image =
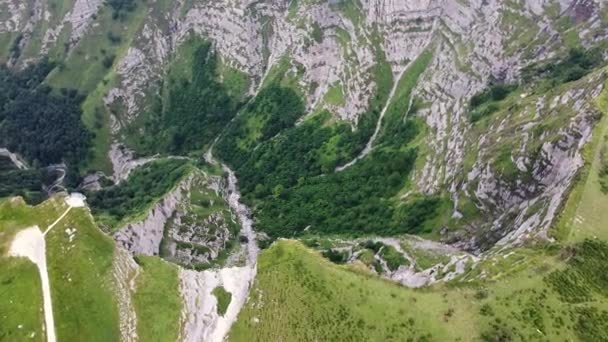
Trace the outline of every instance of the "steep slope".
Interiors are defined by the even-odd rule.
[[[4,55],[11,66],[20,67],[47,53],[62,64],[47,77],[46,83],[55,88],[70,86],[87,95],[82,105],[84,123],[95,133],[93,155],[88,168],[110,172],[107,154],[114,140],[123,140],[142,153],[186,153],[208,147],[239,109],[246,93],[258,99],[268,87],[279,86],[293,90],[304,107],[283,123],[266,122],[256,115],[244,123],[250,139],[261,128],[262,138],[238,143],[248,153],[280,138],[301,139],[300,134],[312,134],[318,141],[277,149],[299,149],[296,156],[289,155],[276,162],[289,163],[303,155],[319,157],[312,169],[290,177],[311,177],[341,169],[375,150],[388,139],[403,145],[412,137],[393,127],[405,116],[418,118],[420,134],[415,140],[417,159],[412,171],[398,175],[405,184],[397,191],[408,198],[390,205],[394,208],[408,203],[410,197],[433,195],[452,202],[454,217],[476,210],[471,218],[434,227],[431,235],[449,241],[458,241],[471,250],[488,248],[500,239],[514,240],[513,232],[548,229],[578,167],[575,162],[568,172],[559,168],[567,162],[554,147],[546,144],[542,155],[530,149],[509,155],[506,146],[502,151],[489,151],[486,145],[514,132],[513,140],[526,139],[528,125],[516,129],[514,116],[492,115],[509,121],[470,124],[470,99],[493,83],[519,83],[528,66],[564,59],[568,50],[605,45],[607,25],[605,2],[588,0],[504,2],[500,1],[425,1],[421,2],[345,1],[330,3],[302,1],[230,2],[215,1],[202,3],[157,1],[65,2],[61,4],[33,1],[19,5],[8,0],[2,3],[7,10],[0,35],[13,46]],[[518,165],[519,171],[542,164],[543,181],[538,173],[526,180],[528,189],[544,189],[541,197],[520,188],[522,180],[497,169],[487,158],[499,152],[501,160],[527,161]],[[585,126],[594,125],[589,99],[568,94],[560,112],[585,110]],[[523,87],[520,94],[531,95],[520,101],[521,108],[534,99],[541,100],[549,90]],[[577,154],[586,139],[576,138],[557,149]],[[543,126],[552,116],[553,105],[545,103],[542,115],[536,121]],[[292,185],[281,181],[262,185],[261,192],[271,192],[277,186],[287,189]],[[220,151],[219,155],[237,169],[238,177],[245,178],[234,159]],[[513,211],[528,208],[544,211],[513,218]],[[294,122],[306,125],[308,132],[289,133]],[[531,136],[529,146],[540,146],[548,136]],[[245,194],[250,198],[253,191],[245,184]],[[314,125],[334,130],[327,133]],[[238,116],[247,117],[245,107]],[[583,132],[586,127],[570,127]],[[480,146],[478,138],[487,135]],[[211,99],[208,103],[194,99]]]
[[[358,340],[389,341],[419,340],[430,341],[526,341],[563,339],[584,341],[605,340],[606,315],[608,307],[602,280],[587,272],[592,269],[598,271],[604,268],[602,260],[608,250],[607,242],[587,241],[577,245],[570,251],[585,259],[584,264],[576,261],[576,257],[567,258],[560,249],[516,249],[505,255],[489,257],[474,269],[451,283],[418,290],[407,289],[375,277],[359,266],[340,266],[333,264],[294,241],[281,240],[260,255],[258,275],[250,300],[230,334],[230,341],[270,341],[281,340],[300,341],[321,340],[344,341]],[[582,300],[572,295],[585,295]],[[586,290],[577,289],[575,284],[581,286]],[[482,273],[487,279],[481,280]]]
[[[221,341],[229,333],[234,340],[362,340],[530,340],[541,339],[603,340],[606,326],[605,280],[594,273],[603,274],[606,245],[603,223],[608,187],[606,151],[608,4],[601,0],[343,0],[195,1],[145,0],[0,0],[0,64],[0,155],[0,197],[23,195],[32,203],[51,198],[32,208],[13,198],[0,201],[0,266],[12,270],[2,281],[0,315],[17,309],[25,321],[1,320],[0,338],[44,338],[38,298],[21,298],[23,293],[40,292],[30,263],[6,257],[6,247],[21,228],[47,225],[64,207],[59,191],[78,189],[87,195],[91,207],[70,212],[47,240],[52,292],[59,306],[56,316],[58,339]],[[297,238],[336,266],[296,242],[282,238]],[[415,290],[381,280],[378,276],[392,280]]]

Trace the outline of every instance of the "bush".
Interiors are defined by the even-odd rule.
[[[323,251],[322,254],[325,258],[329,259],[332,262],[338,264],[343,264],[347,262],[349,257],[349,253],[346,251],[341,251],[333,249],[328,249],[330,250]]]
[[[495,101],[500,101],[504,99],[512,92],[517,89],[517,85],[513,84],[493,84],[486,90],[480,93],[473,96],[470,101],[470,107],[475,108],[485,103]]]
[[[570,50],[567,56],[561,59],[554,59],[542,64],[534,64],[522,69],[522,80],[527,83],[543,77],[550,84],[555,85],[578,80],[590,72],[596,67],[603,63],[602,51],[599,47],[586,50],[578,48]]]
[[[220,286],[215,288],[214,288],[212,292],[215,297],[216,297],[217,301],[217,313],[222,316],[226,313],[232,298],[232,294],[224,289],[224,287]]]

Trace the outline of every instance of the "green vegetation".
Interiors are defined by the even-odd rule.
[[[523,83],[529,83],[534,80],[542,78],[542,82],[547,86],[551,87],[559,84],[574,81],[579,79],[591,72],[594,68],[598,67],[603,61],[601,48],[594,48],[586,50],[578,48],[576,49],[571,49],[566,57],[559,57],[545,63],[536,63],[527,67],[522,70],[522,79]]]
[[[11,196],[22,196],[28,203],[33,204],[39,203],[43,200],[44,196],[42,192],[42,185],[44,181],[43,173],[39,170],[34,169],[26,170],[20,170],[14,166],[10,159],[6,158],[0,157],[0,198]]]
[[[422,290],[409,289],[381,279],[354,265],[335,265],[297,242],[281,240],[262,252],[258,260],[258,272],[251,298],[241,313],[229,336],[232,341],[253,341],[286,340],[292,341],[325,340],[339,341],[360,340],[405,341],[409,340],[492,341],[528,341],[563,340],[602,341],[605,337],[604,328],[608,322],[608,305],[606,299],[605,266],[600,263],[608,256],[608,243],[596,241],[588,241],[574,246],[575,254],[566,254],[570,248],[539,247],[516,249],[506,257],[504,253],[489,257],[463,276],[448,284],[438,284]],[[572,304],[563,300],[559,291],[549,279],[564,272],[575,272],[593,292],[592,299],[583,303]],[[572,256],[564,265],[560,255]]]
[[[126,55],[136,36],[142,27],[144,21],[150,14],[151,2],[137,1],[137,5],[130,11],[120,10],[119,18],[114,17],[114,9],[108,5],[100,7],[93,19],[93,23],[85,33],[76,46],[69,50],[64,48],[68,42],[70,35],[69,24],[60,33],[58,44],[49,51],[49,57],[58,62],[57,66],[46,78],[45,83],[56,89],[67,88],[77,89],[79,94],[87,95],[82,105],[82,121],[88,130],[94,133],[94,137],[92,141],[91,156],[86,161],[86,170],[101,170],[108,174],[113,170],[108,157],[108,153],[112,139],[110,127],[110,116],[114,115],[118,120],[123,121],[121,114],[126,104],[117,101],[109,108],[105,106],[103,99],[112,88],[117,86],[121,80],[115,69],[115,64],[108,68],[109,60],[117,61]],[[116,0],[116,4],[121,3],[127,4],[135,1],[127,0]],[[34,53],[39,55],[40,47]]]
[[[308,227],[311,232],[335,233],[357,235],[370,234],[420,233],[429,231],[422,224],[434,215],[440,203],[438,198],[417,197],[405,203],[397,203],[392,199],[404,186],[416,159],[416,149],[407,147],[420,131],[422,122],[418,120],[404,120],[411,91],[431,59],[431,54],[425,51],[404,74],[398,87],[398,95],[391,104],[385,124],[384,133],[375,149],[369,156],[342,172],[334,172],[336,166],[346,163],[360,152],[372,132],[384,97],[378,95],[371,100],[372,110],[363,116],[358,129],[354,132],[345,124],[328,123],[329,113],[321,112],[295,127],[290,127],[304,109],[296,93],[289,89],[272,84],[266,87],[236,120],[217,145],[218,154],[234,167],[239,178],[239,185],[246,198],[256,209],[259,227],[273,237],[299,234]],[[385,82],[378,83],[378,87],[390,92],[391,78],[379,77],[385,73],[378,70],[379,79],[386,78]],[[287,118],[277,126],[268,118],[281,115]]]
[[[470,122],[474,123],[485,117],[490,115],[499,110],[499,102],[505,99],[512,92],[517,89],[517,85],[509,84],[491,84],[489,88],[473,96],[470,101],[471,112],[469,114],[469,118]]]
[[[85,129],[80,120],[81,113],[80,104],[83,98],[74,90],[62,89],[58,94],[54,94],[49,87],[40,84],[46,76],[55,66],[46,59],[37,64],[29,67],[19,72],[14,72],[4,66],[0,66],[0,145],[7,147],[11,151],[18,153],[31,162],[47,165],[64,161],[76,168],[85,157],[90,144],[91,134]]]
[[[216,297],[217,301],[217,313],[222,316],[226,313],[230,303],[231,302],[232,294],[224,289],[224,287],[220,286],[215,288],[214,288],[212,292],[215,297]]]
[[[607,137],[603,137],[603,140],[601,144],[600,151],[600,168],[598,172],[600,186],[603,193],[608,195],[608,144]]]
[[[347,262],[349,257],[349,253],[346,251],[342,251],[335,249],[328,249],[330,250],[323,251],[322,254],[323,256],[332,262],[338,264],[343,264]]]
[[[592,141],[588,143],[582,151],[585,164],[579,174],[567,200],[564,205],[552,234],[562,241],[570,240],[575,241],[581,241],[587,238],[599,238],[608,241],[608,230],[604,229],[608,218],[608,196],[602,192],[602,145],[608,135],[608,83],[604,82],[604,89],[596,101],[596,105],[602,116],[593,131]]]
[[[135,10],[137,4],[135,0],[106,0],[106,5],[111,7],[113,11],[112,15],[113,19],[119,19],[124,20],[126,17],[126,12],[131,12]]]
[[[426,70],[432,58],[432,51],[426,50],[421,53],[419,57],[410,64],[398,81],[397,88],[393,97],[386,110],[383,125],[382,133],[379,140],[394,145],[399,145],[403,135],[408,136],[409,125],[405,119],[408,114],[408,110],[411,102],[411,93],[423,72]]]
[[[49,272],[56,326],[57,340],[76,341],[80,340],[95,341],[119,340],[119,320],[112,271],[112,266],[114,247],[113,241],[99,230],[92,221],[87,209],[72,209],[72,211],[47,234],[47,261]],[[66,229],[76,229],[71,238]],[[62,203],[63,199],[51,201]],[[63,202],[62,210],[66,209]]]
[[[184,154],[194,150],[199,150],[213,141],[233,117],[240,105],[235,99],[243,96],[242,92],[246,90],[242,77],[234,72],[227,72],[227,87],[220,83],[218,60],[209,43],[196,38],[190,38],[181,49],[184,55],[180,55],[172,62],[168,76],[160,95],[154,103],[150,113],[146,114],[144,125],[145,129],[139,133],[137,125],[131,128],[131,136],[138,136],[136,144],[139,150],[146,153],[162,152],[176,154]],[[284,116],[274,116],[273,120],[281,120]]]
[[[401,244],[402,249],[408,253],[415,261],[415,265],[417,270],[421,271],[429,268],[434,266],[438,264],[442,264],[447,265],[451,259],[449,257],[443,254],[434,252],[420,248],[416,248],[414,244],[409,242],[405,242]]]
[[[28,260],[9,257],[7,254],[14,236],[20,229],[27,226],[21,224],[21,220],[31,213],[25,211],[23,202],[11,202],[3,199],[0,203],[0,270],[0,313],[0,341],[19,341],[28,339],[34,333],[34,341],[46,341],[42,328],[44,320],[42,310],[42,292],[39,275],[36,266]]]
[[[52,294],[56,332],[58,340],[76,341],[80,340],[95,341],[111,341],[119,339],[118,310],[113,292],[112,261],[114,246],[112,240],[99,231],[92,221],[86,209],[72,209],[46,236],[47,262]],[[0,285],[0,313],[13,308],[1,321],[0,325],[7,324],[7,330],[2,329],[0,335],[6,333],[18,340],[21,334],[36,332],[35,339],[45,338],[41,330],[43,324],[41,305],[42,298],[38,274],[32,264],[16,259],[6,258],[6,252],[15,233],[22,229],[36,225],[43,230],[65,211],[67,207],[61,198],[52,198],[35,207],[26,206],[22,201],[8,200],[0,202],[0,265],[11,268],[11,272],[1,272],[3,281]],[[23,325],[23,329],[18,329],[19,324]],[[69,227],[71,234],[65,233]],[[14,306],[21,303],[21,307]]]
[[[402,265],[409,265],[408,260],[398,251],[394,247],[389,245],[385,245],[380,251],[379,255],[386,261],[387,266],[389,270],[394,271],[398,269]]]
[[[136,262],[142,267],[144,272],[137,277],[137,289],[133,298],[136,315],[138,319],[137,326],[137,334],[142,341],[176,341],[179,335],[180,323],[180,316],[182,305],[179,290],[178,268],[158,258],[140,255],[135,258]]]
[[[250,153],[258,144],[269,140],[281,131],[294,125],[296,120],[304,113],[304,105],[296,93],[292,89],[275,85],[271,85],[263,89],[250,104],[248,104],[231,125],[217,145],[217,149],[222,157],[238,168],[246,162]]]
[[[339,106],[344,105],[345,102],[343,85],[340,83],[338,83],[329,88],[325,95],[324,100],[329,104]]]
[[[187,159],[166,159],[150,162],[134,170],[125,182],[88,194],[88,201],[94,214],[99,222],[112,228],[116,228],[119,223],[145,211],[151,205],[175,186],[191,169],[191,165]]]
[[[453,304],[443,304],[438,295],[434,300],[426,293],[415,299],[414,292],[366,273],[330,263],[296,242],[283,240],[277,242],[261,254],[258,260],[258,272],[250,300],[242,311],[229,336],[230,341],[271,341],[275,340],[298,341],[323,340],[336,341],[405,341],[409,338],[428,340],[448,340],[448,330],[430,312]],[[463,315],[455,320],[465,323],[470,317]],[[455,337],[465,332],[454,330]],[[257,297],[258,291],[263,291],[264,297]]]
[[[42,292],[38,272],[36,266],[27,259],[23,259],[9,258],[3,255],[0,258],[0,267],[2,271],[0,274],[0,318],[0,340],[5,341],[23,341],[27,340],[36,341],[46,341],[42,328],[44,320],[42,310],[42,298],[41,294]],[[5,228],[0,225],[1,229]],[[29,339],[32,335],[33,339]]]

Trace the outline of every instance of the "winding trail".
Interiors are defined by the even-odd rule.
[[[27,228],[18,232],[12,242],[9,251],[10,256],[27,258],[37,266],[41,282],[43,297],[43,303],[47,342],[56,342],[56,337],[49,278],[46,259],[46,250],[45,235],[65,217],[73,207],[84,207],[84,196],[79,194],[72,194],[65,199],[68,207],[60,217],[53,222],[43,233],[38,226]]]
[[[381,112],[376,125],[375,130],[373,134],[368,141],[364,149],[352,160],[346,164],[341,166],[336,167],[335,171],[340,172],[348,168],[353,165],[366,156],[372,151],[374,142],[376,140],[382,126],[382,122],[386,112],[391,103],[394,96],[396,92],[401,79],[403,75],[408,69],[404,67],[400,72],[393,85],[388,98]]]
[[[28,169],[27,164],[23,161],[21,157],[5,148],[0,148],[0,156],[6,157],[10,159],[11,161],[18,169],[23,170]]]

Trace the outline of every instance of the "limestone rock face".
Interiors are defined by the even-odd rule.
[[[191,35],[197,35],[211,42],[223,65],[242,71],[250,80],[249,94],[254,96],[267,79],[279,72],[301,92],[310,114],[326,109],[338,120],[345,121],[356,129],[362,115],[371,110],[369,102],[380,94],[378,68],[388,68],[394,84],[412,62],[427,50],[433,57],[410,96],[425,105],[415,113],[428,125],[423,161],[413,174],[414,193],[447,195],[454,204],[454,217],[459,217],[465,203],[478,209],[487,224],[473,221],[470,231],[446,234],[443,239],[473,250],[496,241],[517,242],[522,234],[543,236],[581,164],[580,149],[589,139],[596,115],[591,95],[601,91],[600,74],[575,84],[567,93],[522,98],[520,109],[499,115],[486,131],[479,131],[468,119],[470,97],[486,88],[491,80],[510,83],[520,81],[522,68],[563,54],[573,46],[590,47],[608,38],[607,2],[599,0],[527,0],[518,2],[497,0],[343,0],[321,1],[249,0],[173,1],[169,3],[152,0],[140,3],[129,22],[109,21],[113,25],[123,26],[125,41],[102,83],[91,88],[109,114],[112,137],[120,142],[139,116],[147,112],[165,74],[166,67],[179,46]],[[30,1],[0,0],[0,37],[12,42],[14,48],[7,58],[10,65],[22,67],[47,53],[76,58],[84,40],[107,36],[107,13],[112,10],[100,0],[73,0],[67,8],[59,9],[43,0]],[[124,179],[132,168],[147,160],[135,158],[115,143],[109,152],[114,165],[114,181]],[[554,126],[546,136],[535,135],[533,131],[556,113],[562,115],[563,125]],[[149,219],[162,221],[176,206],[168,200],[165,207],[159,207]],[[497,168],[496,151],[516,166],[509,175]],[[495,150],[494,146],[508,140],[513,153]],[[518,119],[534,108],[537,117],[522,122]],[[329,101],[327,94],[338,89],[341,101]],[[159,245],[159,227],[153,239],[143,245]],[[143,248],[148,252],[158,252],[157,248]]]
[[[114,237],[119,246],[124,248],[134,254],[155,255],[159,255],[160,246],[163,236],[165,225],[167,221],[173,214],[182,199],[183,190],[187,188],[192,179],[188,177],[177,185],[174,190],[170,192],[154,205],[144,219],[138,222],[128,223],[123,227],[118,230]]]

